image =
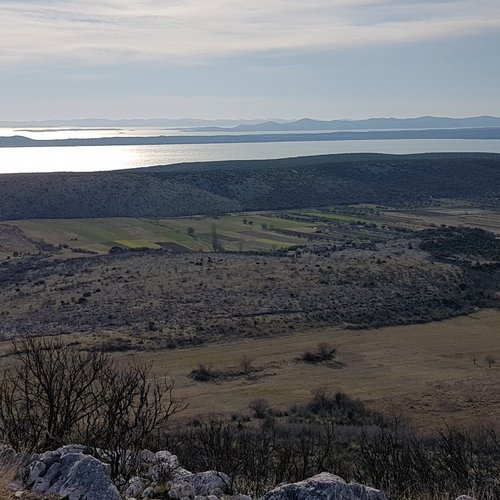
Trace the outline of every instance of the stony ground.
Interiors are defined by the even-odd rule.
[[[365,249],[327,247],[293,252],[283,256],[232,254],[198,254],[176,255],[154,252],[77,259],[63,262],[32,261],[4,266],[0,271],[0,330],[4,337],[21,333],[43,334],[114,331],[122,333],[122,340],[106,347],[110,350],[118,350],[196,345],[216,340],[266,336],[327,325],[357,328],[438,320],[472,311],[484,297],[483,289],[457,266],[432,262],[426,253],[409,248],[407,242],[394,242]]]

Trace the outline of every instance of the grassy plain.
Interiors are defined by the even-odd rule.
[[[484,359],[489,353],[500,360],[500,311],[484,310],[473,315],[422,325],[412,325],[357,331],[327,328],[268,339],[244,340],[206,347],[157,352],[132,353],[124,355],[124,359],[145,361],[152,364],[158,373],[169,373],[176,379],[178,388],[190,401],[189,414],[194,415],[208,411],[245,413],[249,402],[257,398],[267,398],[272,406],[284,409],[295,403],[307,402],[312,388],[324,386],[333,391],[343,391],[366,402],[369,407],[387,413],[400,413],[420,429],[441,427],[446,423],[453,425],[466,424],[476,426],[491,424],[498,426],[500,411],[500,365],[493,365],[490,369]],[[186,375],[200,363],[220,369],[236,366],[243,355],[250,356],[257,371],[254,377],[215,382],[195,382]],[[304,350],[313,348],[318,342],[328,342],[337,347],[342,369],[328,364],[312,364],[295,361]]]
[[[490,369],[484,358],[488,353],[500,361],[500,310],[484,310],[471,315],[434,323],[388,327],[358,331],[330,328],[322,328],[268,338],[246,339],[199,347],[118,353],[118,358],[124,362],[152,364],[155,374],[170,374],[175,380],[178,394],[187,398],[190,407],[178,418],[190,418],[213,412],[227,415],[248,413],[248,403],[257,398],[267,399],[273,408],[285,410],[294,404],[308,401],[314,388],[324,386],[333,392],[342,391],[365,402],[373,410],[401,415],[420,431],[435,430],[445,425],[498,426],[500,411],[500,364],[493,364]],[[241,359],[245,355],[250,357],[256,370],[252,375],[207,382],[196,382],[187,375],[201,363],[213,369],[224,370],[238,367]],[[320,342],[328,342],[337,348],[337,361],[342,365],[325,363],[313,364],[296,361],[306,349],[313,349]],[[66,341],[79,343],[82,348],[93,346],[93,336],[60,335]],[[4,340],[0,345],[0,352],[5,354],[10,344]],[[1,356],[1,363],[8,363],[8,358]]]

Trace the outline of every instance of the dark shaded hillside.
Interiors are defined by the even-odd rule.
[[[419,157],[384,157],[356,161],[355,157],[346,162],[337,163],[326,156],[322,162],[309,165],[305,159],[305,164],[281,165],[270,168],[262,168],[239,170],[226,169],[222,170],[182,172],[167,175],[177,181],[208,190],[219,195],[239,200],[246,209],[292,208],[306,206],[366,202],[397,204],[408,201],[420,201],[435,197],[465,198],[494,197],[500,195],[500,156],[494,159]]]
[[[178,183],[168,177],[160,178],[151,175],[120,173],[83,173],[79,174],[64,173],[54,174],[0,175],[0,219],[52,218],[80,218],[95,217],[180,215],[201,213],[206,214],[240,210],[238,201],[228,200],[193,186]]]
[[[114,172],[5,175],[0,176],[0,219],[99,217],[120,216],[171,216],[218,213],[242,210],[278,209],[365,202],[389,204],[395,205],[429,200],[434,197],[455,198],[496,203],[500,198],[500,155],[465,153],[461,154],[433,154],[400,156],[367,154],[335,155],[276,160],[219,162],[157,167]]]

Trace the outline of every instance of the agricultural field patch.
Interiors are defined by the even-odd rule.
[[[500,211],[491,209],[482,209],[470,207],[461,207],[443,208],[435,207],[437,208],[409,210],[383,210],[383,217],[390,223],[403,225],[413,229],[422,229],[440,225],[455,226],[474,227],[490,231],[500,236]]]
[[[126,248],[136,249],[143,248],[156,249],[160,248],[160,245],[146,240],[117,240],[113,242],[115,243]]]
[[[74,257],[81,249],[98,253],[107,253],[112,247],[117,245],[126,248],[168,248],[168,243],[173,243],[190,251],[211,251],[214,230],[225,249],[232,251],[251,250],[271,250],[278,247],[304,243],[300,236],[309,234],[315,230],[314,224],[282,219],[277,215],[250,214],[252,215],[229,215],[217,217],[150,218],[131,218],[31,220],[12,221],[2,226],[16,229],[23,238],[15,237],[10,228],[9,244],[4,244],[0,249],[3,253],[25,252],[36,253],[40,250],[34,242],[42,242],[59,248],[58,257]],[[294,230],[299,236],[282,235],[274,230]]]
[[[298,213],[302,215],[311,216],[321,218],[329,219],[337,221],[353,223],[359,223],[376,224],[378,220],[364,217],[366,216],[348,215],[324,211],[316,210],[311,209],[299,212]]]

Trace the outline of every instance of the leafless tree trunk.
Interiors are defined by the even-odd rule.
[[[59,340],[32,338],[23,338],[13,342],[13,353],[16,363],[13,369],[5,371],[0,384],[0,434],[15,450],[42,451],[55,448],[77,439],[82,443],[91,447],[96,455],[110,463],[113,477],[126,477],[133,467],[137,454],[150,434],[164,425],[172,415],[184,409],[188,405],[174,396],[174,382],[167,377],[155,378],[147,366],[120,366],[108,355],[98,351],[83,352],[66,345]]]
[[[97,382],[103,372],[111,366],[111,359],[100,351],[82,352],[65,345],[58,340],[47,340],[26,337],[13,342],[13,356],[17,362],[13,370],[6,370],[0,383],[0,426],[5,439],[15,448],[31,451],[48,449],[60,445],[66,441],[78,423],[96,410],[96,392]]]
[[[165,425],[170,417],[186,408],[187,404],[174,396],[174,382],[166,377],[158,379],[153,376],[148,366],[127,366],[120,368],[113,364],[104,370],[99,381],[100,388],[96,395],[101,399],[96,402],[97,411],[82,422],[82,440],[93,447],[94,453],[102,459],[110,463],[112,477],[128,477],[135,467],[138,452],[143,449],[146,439],[156,430]]]

